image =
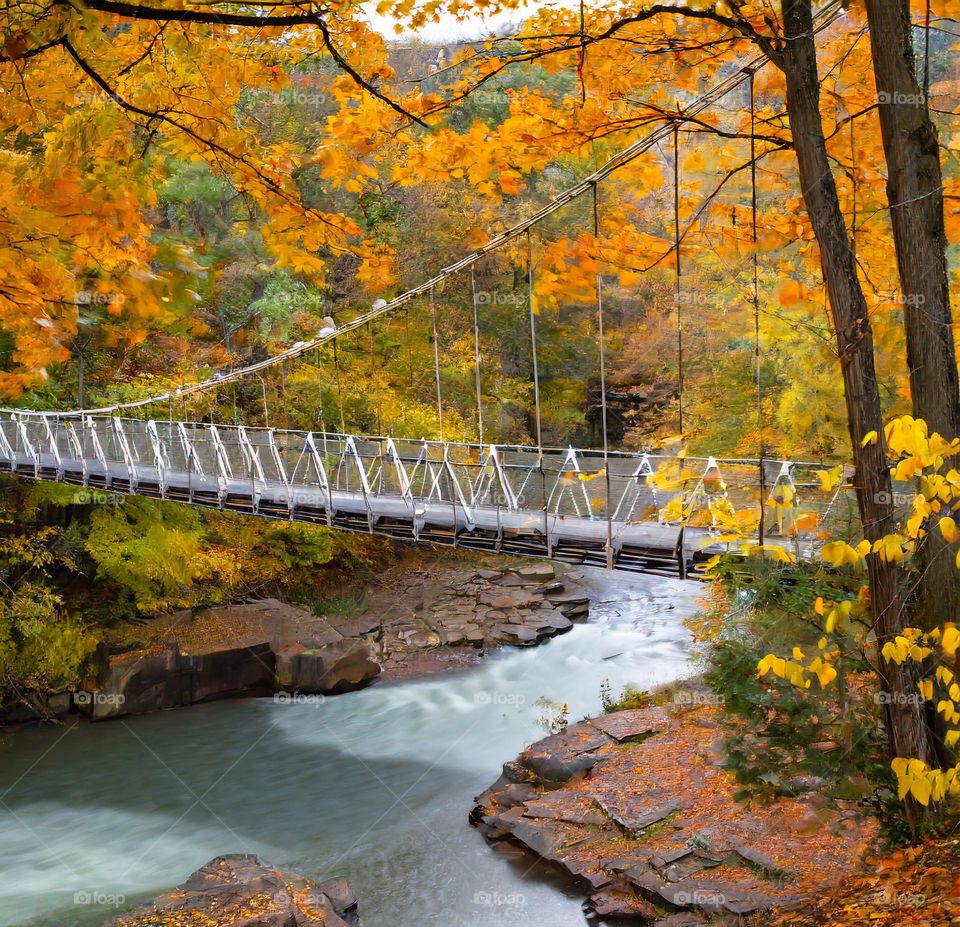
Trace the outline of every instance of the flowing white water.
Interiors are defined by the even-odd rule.
[[[539,927],[583,927],[578,893],[557,876],[492,851],[466,820],[474,796],[495,780],[503,763],[541,735],[539,697],[569,704],[571,720],[599,712],[601,682],[608,679],[615,694],[628,682],[645,688],[686,674],[688,637],[681,620],[693,611],[698,586],[680,581],[585,572],[597,596],[589,622],[538,648],[502,651],[475,668],[448,675],[373,687],[344,696],[281,703],[273,699],[231,701],[101,724],[21,731],[0,741],[0,927],[87,927],[174,885],[215,855],[244,851],[317,878],[344,875],[358,894],[364,927],[489,927],[506,924]]]

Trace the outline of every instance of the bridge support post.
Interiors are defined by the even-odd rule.
[[[214,448],[218,474],[218,501],[220,509],[224,508],[227,491],[228,481],[232,476],[232,472],[223,442],[216,425],[210,423],[209,428]]]
[[[40,464],[39,455],[33,445],[25,426],[21,415],[16,415],[15,420],[17,433],[26,453],[32,460],[34,468],[34,474],[35,478],[39,479],[40,471]]]
[[[685,526],[681,525],[678,534],[675,550],[675,554],[677,558],[679,576],[682,580],[687,578],[687,573],[684,543]]]
[[[147,421],[146,430],[151,446],[158,475],[158,483],[161,499],[166,499],[167,489],[167,464],[165,458],[165,448],[160,439],[156,420],[151,419]]]
[[[16,468],[16,456],[14,451],[8,440],[3,427],[0,427],[0,454],[8,460],[11,472],[15,472]]]
[[[374,532],[374,517],[370,500],[371,493],[366,469],[357,449],[353,436],[346,436],[345,457],[348,452],[353,459],[357,468],[361,486],[361,490],[366,511],[369,534]]]
[[[94,421],[91,416],[83,416],[83,423],[89,434],[97,459],[103,470],[104,488],[109,490],[112,482],[105,455],[98,437]],[[87,475],[87,485],[89,485],[89,472]]]
[[[334,505],[331,485],[322,456],[317,448],[314,433],[308,432],[305,442],[305,446],[314,464],[319,484],[326,497],[325,509],[327,525],[333,527],[333,515]],[[326,438],[324,434],[324,445],[326,448]]]
[[[138,487],[138,474],[131,450],[124,431],[122,422],[119,417],[112,417],[112,423],[115,435],[116,443],[120,447],[128,473],[128,493],[135,494]]]
[[[50,417],[45,415],[43,419],[51,454],[56,462],[56,477],[57,481],[63,481],[64,471],[57,439],[53,430],[50,425]],[[59,430],[59,416],[57,419],[57,430]]]

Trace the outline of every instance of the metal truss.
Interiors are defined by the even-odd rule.
[[[610,452],[606,472],[601,452],[574,448],[548,449],[278,430],[231,425],[123,418],[104,415],[69,416],[19,411],[0,413],[0,469],[36,479],[47,479],[270,517],[302,521],[420,541],[523,554],[681,576],[718,549],[715,505],[754,507],[765,521],[767,540],[797,546],[798,483],[793,476],[795,469],[818,466],[790,462],[685,458],[647,453]],[[783,500],[789,499],[790,509],[785,518]]]

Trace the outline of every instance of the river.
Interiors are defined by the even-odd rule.
[[[616,693],[628,682],[647,687],[688,673],[688,637],[681,620],[692,612],[699,586],[673,580],[590,572],[584,576],[598,598],[588,622],[538,648],[502,650],[474,668],[452,674],[374,686],[353,694],[282,702],[269,698],[222,702],[132,719],[21,731],[0,737],[0,926],[9,927],[88,927],[177,883],[217,854],[245,852],[320,879],[344,875],[358,895],[363,927],[490,927],[507,924],[534,927],[584,927],[579,894],[551,872],[493,851],[466,821],[473,797],[497,778],[502,764],[541,735],[539,697],[569,704],[571,721],[599,711],[601,683],[607,679]]]

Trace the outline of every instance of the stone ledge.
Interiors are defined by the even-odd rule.
[[[215,858],[188,877],[185,882],[144,905],[109,919],[100,927],[158,927],[168,924],[178,927],[324,927],[360,927],[356,898],[344,879],[333,879],[320,883],[300,875],[270,868],[255,856],[235,854]]]
[[[587,915],[663,927],[736,924],[746,916],[766,917],[768,912],[824,892],[857,868],[876,830],[874,821],[861,819],[856,803],[840,803],[828,814],[818,797],[780,799],[764,806],[747,806],[732,799],[737,788],[732,776],[719,766],[715,745],[721,718],[717,708],[690,707],[677,697],[672,706],[631,710],[585,720],[528,747],[517,759],[504,764],[503,776],[478,798],[469,820],[493,843],[505,840],[557,866],[585,888]]]

